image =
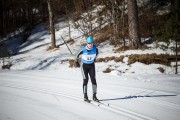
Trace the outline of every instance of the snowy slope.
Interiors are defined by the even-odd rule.
[[[17,55],[13,56],[11,59],[13,66],[12,64],[11,70],[54,70],[58,71],[60,69],[70,69],[68,60],[73,58],[76,54],[81,48],[81,44],[84,39],[85,39],[80,32],[76,29],[71,28],[71,33],[72,37],[75,41],[75,43],[73,44],[68,44],[68,45],[73,53],[73,57],[68,50],[68,49],[61,38],[61,35],[66,41],[69,39],[68,35],[68,31],[67,22],[62,21],[55,24],[61,28],[58,32],[57,30],[56,33],[57,46],[59,46],[59,49],[55,51],[48,51],[48,49],[50,45],[50,35],[44,24],[38,25],[32,32],[32,33],[28,39],[25,43],[17,47],[18,52]],[[127,65],[128,58],[124,58],[124,62],[115,63],[117,62],[112,61],[105,63],[97,63],[97,68],[96,66],[97,71],[101,72],[105,70],[109,67],[111,66],[115,73],[120,74],[122,73],[117,71],[122,71],[128,73],[140,73],[155,74],[153,73],[159,74],[163,74],[156,68],[161,67],[165,69],[165,74],[174,74],[174,68],[161,65],[158,64],[146,65],[139,63],[135,63],[131,65]],[[118,57],[122,55],[141,54],[150,54],[154,53],[161,54],[174,54],[169,48],[165,51],[156,47],[155,43],[148,45],[152,47],[151,48],[144,50],[130,50],[119,53],[115,52],[113,46],[108,43],[110,42],[104,42],[106,43],[102,43],[98,46],[100,55],[99,53],[98,58],[103,58],[109,56],[116,56]],[[13,41],[17,44],[17,40]],[[136,69],[138,65],[139,69]],[[12,45],[15,45],[14,44],[12,41]]]

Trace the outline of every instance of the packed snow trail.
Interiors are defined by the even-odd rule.
[[[69,70],[57,72],[49,71],[0,71],[0,120],[7,120],[11,119],[16,120],[64,120],[70,119],[77,120],[82,120],[86,119],[89,120],[100,119],[107,120],[111,119],[118,120],[120,119],[125,120],[179,120],[180,116],[180,99],[179,95],[180,91],[180,75],[141,75],[131,74],[127,75],[115,76],[109,74],[97,73],[98,93],[98,98],[101,100],[102,104],[98,104],[93,102],[89,104],[83,101],[82,88],[82,78],[81,74],[80,69],[72,69],[71,71]],[[88,89],[88,93],[90,100],[92,95],[91,83],[89,80]]]

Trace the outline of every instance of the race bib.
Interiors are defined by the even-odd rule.
[[[82,57],[83,60],[87,61],[91,61],[95,59],[96,55],[97,54],[87,55],[83,54]]]

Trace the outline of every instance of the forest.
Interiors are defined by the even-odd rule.
[[[164,40],[175,39],[179,40],[179,16],[180,12],[179,7],[179,0],[17,0],[0,0],[0,11],[1,16],[0,23],[0,34],[1,38],[13,32],[16,31],[24,32],[25,31],[30,31],[33,27],[39,23],[48,21],[50,13],[52,12],[51,20],[52,18],[54,22],[54,20],[62,17],[66,17],[67,19],[71,20],[75,23],[78,19],[82,19],[82,23],[76,23],[76,28],[80,30],[86,35],[91,34],[95,34],[100,31],[102,34],[98,39],[105,39],[101,36],[105,36],[111,38],[112,42],[118,45],[125,47],[125,39],[130,37],[131,46],[136,48],[141,47],[142,44],[140,43],[139,39],[142,38],[152,37],[158,40]],[[99,12],[99,15],[92,19],[92,13],[90,12],[84,16],[80,16],[83,12],[91,11],[94,7],[99,5],[104,6],[102,11]],[[89,23],[94,18],[99,25],[96,29],[92,29],[92,23]],[[107,21],[109,25],[101,29],[98,29]],[[51,12],[48,11],[48,3],[51,7]],[[85,24],[80,28],[79,24]]]

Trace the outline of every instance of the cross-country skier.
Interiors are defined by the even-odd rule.
[[[84,97],[84,101],[89,102],[91,101],[88,99],[87,90],[87,86],[89,78],[88,75],[89,73],[90,78],[91,78],[93,94],[93,100],[99,102],[99,101],[96,96],[97,92],[97,88],[95,68],[95,63],[94,63],[98,54],[98,50],[95,45],[92,44],[94,44],[94,40],[92,36],[89,36],[86,40],[86,46],[83,46],[81,50],[76,56],[75,60],[76,66],[79,66],[78,59],[80,55],[82,55],[81,60],[81,69],[83,77],[83,89]]]

